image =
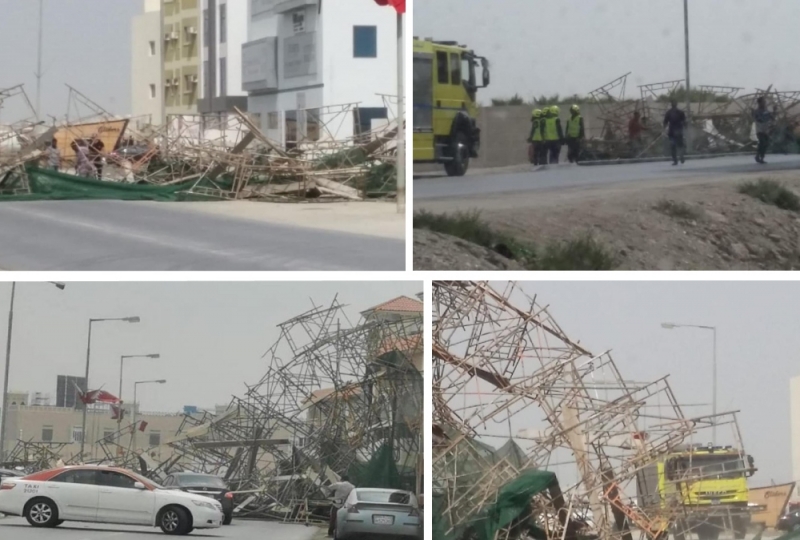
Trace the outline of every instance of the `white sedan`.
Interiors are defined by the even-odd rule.
[[[0,513],[25,517],[33,527],[55,527],[66,521],[122,524],[160,527],[165,534],[184,535],[195,529],[219,528],[224,518],[221,504],[211,498],[179,491],[163,489],[152,481],[124,469],[95,466],[76,466],[48,470],[20,478],[4,478],[0,484]]]

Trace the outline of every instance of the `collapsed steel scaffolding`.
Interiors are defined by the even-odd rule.
[[[178,432],[161,446],[136,454],[130,444],[131,424],[97,442],[106,456],[99,461],[136,469],[157,481],[173,471],[188,470],[222,476],[237,493],[238,516],[268,517],[281,520],[306,521],[326,518],[331,505],[321,487],[373,461],[387,451],[406,490],[421,490],[422,379],[421,354],[422,313],[394,322],[368,317],[354,325],[348,320],[338,299],[327,306],[318,306],[279,325],[280,336],[261,358],[268,364],[264,376],[217,414],[208,412],[186,415]]]
[[[453,538],[470,538],[485,509],[497,501],[499,489],[528,468],[556,471],[560,482],[535,498],[523,522],[540,526],[550,540],[573,538],[579,533],[604,539],[631,540],[637,532],[640,538],[660,539],[670,532],[683,536],[692,532],[713,538],[719,527],[735,526],[731,519],[710,521],[710,514],[683,505],[679,499],[653,501],[638,494],[644,469],[664,456],[699,441],[705,444],[704,432],[713,425],[730,427],[730,444],[739,451],[742,475],[747,472],[735,413],[685,418],[666,377],[645,384],[625,380],[608,352],[595,355],[567,336],[547,310],[513,283],[499,291],[485,283],[456,281],[433,283],[433,494],[441,503],[437,512],[445,522],[442,533]],[[525,528],[519,520],[500,531],[495,538],[524,537]],[[697,476],[670,479],[673,488]],[[505,444],[498,452],[490,444],[497,440]]]

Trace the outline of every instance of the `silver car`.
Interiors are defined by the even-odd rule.
[[[403,537],[417,539],[423,539],[423,522],[417,499],[413,493],[401,490],[370,488],[356,488],[351,491],[342,508],[338,509],[334,540],[345,540],[362,535],[368,538],[387,536]]]

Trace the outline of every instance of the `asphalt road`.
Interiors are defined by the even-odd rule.
[[[594,187],[625,182],[660,180],[667,178],[710,177],[734,174],[761,173],[794,169],[800,169],[800,156],[767,155],[768,165],[759,165],[750,157],[742,156],[692,160],[678,166],[672,166],[671,162],[657,162],[619,165],[579,166],[568,164],[545,166],[535,171],[533,166],[525,172],[476,174],[458,178],[424,176],[415,178],[413,190],[415,201],[448,198],[470,197],[479,198],[503,193],[526,192],[538,190],[557,190],[584,187]]]
[[[168,538],[160,529],[143,527],[67,522],[54,529],[39,529],[31,527],[24,518],[0,518],[0,538],[18,540],[121,540],[138,539],[146,537],[159,537]],[[262,539],[303,540],[311,540],[319,530],[315,527],[308,527],[301,525],[287,524],[264,521],[238,520],[234,519],[233,524],[216,529],[200,530],[192,532],[187,538],[213,538],[245,540]]]
[[[135,202],[107,201],[0,202],[0,270],[17,270],[152,271],[159,270],[216,271],[301,270],[405,270],[405,248],[402,240],[277,224],[183,210],[176,206],[185,203],[142,204]]]

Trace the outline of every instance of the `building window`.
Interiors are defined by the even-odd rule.
[[[293,29],[295,33],[305,32],[305,14],[300,11],[292,13]]]
[[[42,433],[41,438],[43,442],[52,442],[53,438],[53,427],[51,426],[44,426],[42,429]]]
[[[306,110],[306,128],[307,132],[306,135],[309,140],[314,141],[319,141],[320,137],[320,127],[321,123],[320,118],[320,109],[316,108]]]
[[[269,112],[267,117],[268,125],[268,130],[275,130],[279,129],[279,112]]]
[[[220,37],[220,43],[226,43],[227,39],[227,4],[221,4],[219,9],[220,23],[220,27],[219,31]]]
[[[156,86],[155,84],[151,84],[149,85],[150,93],[150,98],[153,99],[156,97]]]
[[[203,12],[203,42],[204,46],[208,47],[210,43],[210,17],[209,10],[205,9]]]
[[[103,439],[108,442],[112,441],[115,431],[110,429],[104,429],[103,435]]]
[[[83,438],[83,431],[82,426],[73,426],[70,439],[71,443],[78,443],[82,442]]]
[[[354,58],[377,58],[377,26],[354,26]]]
[[[219,76],[220,84],[220,96],[227,96],[227,58],[220,58],[220,72]]]
[[[160,431],[151,431],[149,435],[149,446],[152,447],[160,446],[161,442],[161,436]]]
[[[156,55],[156,45],[155,41],[150,41],[149,44],[149,54],[151,57]]]

